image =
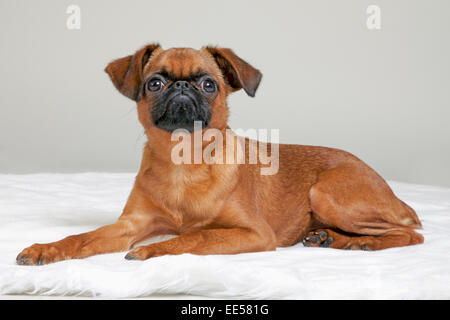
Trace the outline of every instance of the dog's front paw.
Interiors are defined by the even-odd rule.
[[[25,249],[17,256],[16,260],[17,264],[22,265],[41,265],[63,260],[63,257],[60,251],[54,246],[50,244],[33,244],[33,245]]]
[[[134,249],[128,253],[125,257],[125,259],[130,260],[145,260],[154,257],[162,256],[162,255],[166,254],[153,245],[149,245],[147,246],[141,246]]]

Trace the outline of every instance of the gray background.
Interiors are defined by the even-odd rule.
[[[146,43],[157,41],[165,47],[177,46],[200,47],[209,43],[233,48],[237,53],[262,71],[265,76],[256,97],[252,99],[240,91],[229,98],[231,109],[231,128],[280,128],[280,142],[329,146],[347,150],[360,157],[387,179],[409,182],[450,186],[450,61],[450,1],[313,0],[309,1],[161,1],[1,0],[0,5],[0,173],[111,171],[137,171],[145,138],[136,117],[135,104],[116,92],[103,69],[110,60],[130,54]],[[381,30],[368,30],[366,26],[366,9],[371,3],[381,7]],[[81,30],[68,30],[66,9],[69,4],[78,4],[81,8]]]

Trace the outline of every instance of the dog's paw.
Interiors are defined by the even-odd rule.
[[[150,258],[155,257],[161,256],[165,254],[159,250],[153,245],[150,245],[146,246],[142,246],[138,247],[127,253],[127,254],[124,259],[131,260],[145,260]]]
[[[17,264],[22,265],[41,265],[63,260],[63,258],[59,250],[55,246],[48,244],[33,244],[33,245],[25,249],[17,256],[16,260]]]
[[[334,238],[330,236],[329,235],[327,231],[323,230],[314,230],[316,231],[309,232],[306,237],[302,240],[304,246],[309,247],[330,247],[334,240]]]

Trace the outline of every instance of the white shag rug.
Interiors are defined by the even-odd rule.
[[[113,223],[119,216],[133,184],[135,174],[125,173],[85,173],[81,174],[42,174],[18,175],[0,174],[0,294],[67,295],[78,295],[108,298],[128,298],[161,294],[189,294],[222,298],[263,299],[450,299],[450,189],[394,182],[389,182],[396,194],[416,210],[423,224],[425,243],[421,245],[368,252],[339,250],[324,248],[307,248],[300,244],[270,252],[229,255],[200,256],[189,254],[159,257],[143,261],[129,261],[124,259],[126,252],[100,255],[80,260],[70,260],[42,266],[17,266],[14,259],[22,249],[34,243],[44,243],[59,240],[69,235],[90,231],[104,225]]]

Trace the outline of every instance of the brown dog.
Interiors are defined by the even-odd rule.
[[[73,258],[82,258],[97,254],[129,250],[136,243],[150,237],[163,234],[175,234],[180,236],[166,241],[135,248],[126,255],[126,259],[144,259],[169,254],[228,254],[272,250],[280,246],[290,246],[302,240],[305,245],[347,249],[375,250],[422,243],[424,238],[413,230],[422,226],[413,209],[397,198],[387,184],[377,173],[356,157],[344,151],[321,147],[293,145],[279,145],[279,172],[273,175],[260,175],[261,164],[175,164],[171,159],[172,149],[177,142],[171,140],[171,133],[179,127],[191,134],[195,133],[193,122],[200,121],[204,129],[213,127],[223,133],[227,128],[228,108],[226,100],[229,93],[243,88],[248,95],[254,96],[262,76],[259,71],[237,56],[229,48],[205,47],[199,50],[187,48],[173,48],[165,51],[158,45],[147,45],[134,54],[111,62],[106,69],[114,85],[121,93],[137,102],[139,120],[145,129],[148,140],[144,150],[142,164],[126,206],[117,222],[88,233],[70,236],[62,240],[47,244],[35,244],[21,252],[17,258],[17,264],[38,265]],[[240,144],[230,146],[228,139],[223,140],[224,148],[236,153]],[[245,147],[251,142],[246,138]]]

